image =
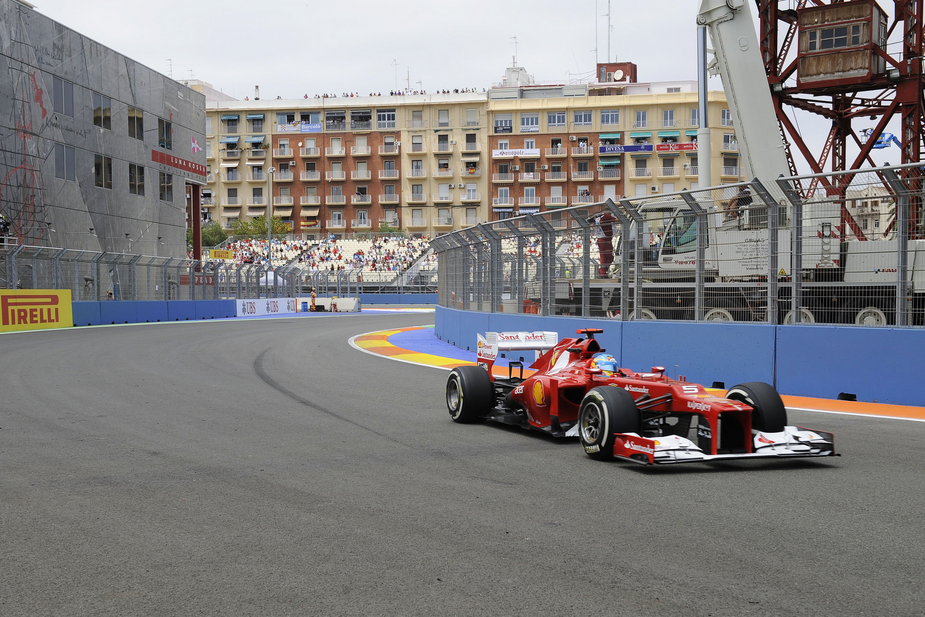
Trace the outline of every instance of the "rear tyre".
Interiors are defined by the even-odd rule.
[[[814,315],[809,309],[801,306],[800,313],[801,324],[813,324],[817,322]],[[790,325],[795,323],[794,315],[795,313],[792,309],[786,313],[786,314],[783,320],[783,325]]]
[[[785,407],[777,391],[771,385],[761,382],[747,382],[733,387],[726,393],[726,398],[743,402],[753,407],[752,422],[752,428],[760,431],[773,433],[783,431],[787,423],[787,416]]]
[[[618,387],[610,386],[592,388],[583,398],[580,408],[578,421],[580,441],[587,455],[594,460],[608,460],[613,459],[614,433],[641,433],[642,416],[632,396],[626,391]]]
[[[727,308],[713,308],[708,310],[704,317],[704,322],[717,322],[730,323],[735,321],[733,314]]]
[[[483,421],[494,404],[494,387],[486,370],[478,366],[462,366],[452,370],[448,378],[446,389],[446,401],[449,414],[454,421],[460,423],[471,423]]]

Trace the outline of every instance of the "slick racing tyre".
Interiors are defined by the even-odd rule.
[[[637,433],[641,432],[642,416],[632,396],[621,388],[613,386],[603,386],[591,389],[582,400],[578,416],[579,439],[587,455],[594,460],[608,460],[613,459],[614,433]]]
[[[747,382],[733,387],[726,393],[726,398],[743,402],[753,407],[752,422],[752,428],[764,432],[782,432],[787,423],[787,416],[785,407],[777,391],[771,385],[761,382]]]
[[[472,423],[484,420],[495,403],[494,398],[494,387],[486,370],[478,366],[464,366],[453,369],[449,376],[446,387],[446,402],[450,416],[456,423]]]

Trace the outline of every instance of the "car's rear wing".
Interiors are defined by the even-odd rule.
[[[558,333],[550,331],[538,331],[534,332],[486,332],[485,336],[478,335],[478,364],[487,369],[491,374],[491,368],[501,352],[508,351],[536,351],[534,361],[540,357],[543,353],[556,346],[558,342]]]

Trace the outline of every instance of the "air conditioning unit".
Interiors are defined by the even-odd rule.
[[[651,191],[654,192],[658,192],[658,187],[656,185],[652,185],[651,187]]]
[[[604,167],[602,166],[598,166],[597,169],[598,172],[600,172],[604,171]]]
[[[569,141],[575,142],[576,140],[577,142],[577,136],[569,136]]]
[[[548,170],[548,165],[541,165],[541,170]]]
[[[288,165],[291,167],[292,167],[296,166],[296,162],[294,161],[289,161]]]
[[[454,184],[449,184],[446,186],[450,189],[451,189],[455,188]]]
[[[454,140],[450,140],[449,143],[451,145],[456,145],[456,141]]]
[[[518,165],[513,165],[512,168],[513,171],[518,171],[520,170],[520,166]]]

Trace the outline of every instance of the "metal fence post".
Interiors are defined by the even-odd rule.
[[[802,263],[803,247],[802,243],[803,237],[803,201],[787,179],[782,176],[775,181],[793,208],[792,223],[792,235],[791,244],[792,248],[791,265],[791,274],[792,282],[790,315],[794,324],[802,323]]]
[[[773,325],[778,323],[779,308],[778,304],[779,296],[779,244],[778,240],[779,222],[779,209],[777,203],[766,187],[756,177],[750,182],[756,194],[767,206],[768,242],[768,275],[767,298],[767,322]],[[753,202],[750,207],[756,207]]]
[[[893,169],[885,169],[882,173],[896,197],[896,216],[895,223],[897,243],[897,269],[895,299],[895,326],[908,326],[912,290],[908,275],[909,207],[909,191]]]
[[[641,319],[641,294],[642,262],[639,257],[642,252],[643,240],[643,229],[644,219],[636,210],[629,199],[623,199],[618,202],[622,207],[624,211],[636,224],[636,237],[634,241],[633,254],[634,269],[633,284],[633,319],[637,320]]]

